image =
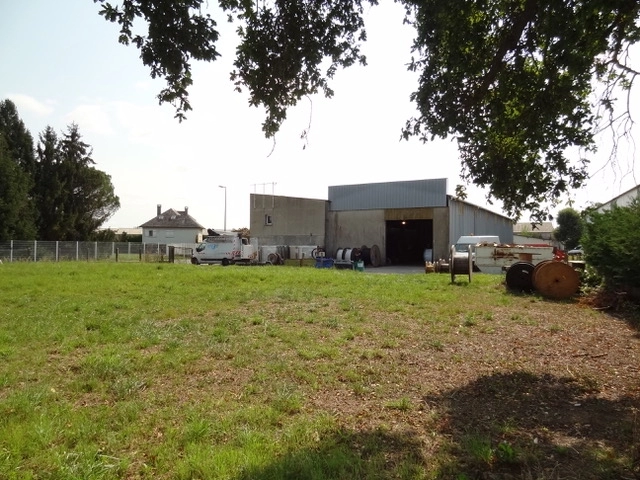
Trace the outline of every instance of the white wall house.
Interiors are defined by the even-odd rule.
[[[188,213],[188,206],[182,211],[171,209],[162,212],[160,203],[157,207],[156,216],[139,226],[142,230],[142,243],[170,244],[190,244],[197,243],[205,232],[205,228],[201,225],[192,217]]]

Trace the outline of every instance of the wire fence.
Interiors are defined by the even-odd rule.
[[[169,244],[129,242],[100,242],[78,241],[40,241],[34,240],[28,241],[12,240],[10,241],[0,242],[0,261],[5,262],[32,261],[36,262],[49,261],[53,262],[64,261],[101,261],[124,262],[190,262],[192,253],[196,244]]]

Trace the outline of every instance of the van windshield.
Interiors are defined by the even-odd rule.
[[[459,252],[468,252],[469,250],[469,246],[472,244],[464,243],[457,243],[459,244],[455,244],[455,250]]]

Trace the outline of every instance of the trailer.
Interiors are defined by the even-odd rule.
[[[216,234],[207,236],[195,249],[192,255],[191,263],[195,265],[208,264],[220,264],[224,266],[232,264],[252,264],[257,263],[257,250],[254,246],[250,244],[248,238],[243,238],[239,232],[238,234]]]
[[[539,263],[548,260],[553,260],[556,256],[556,251],[554,247],[545,245],[492,245],[480,244],[475,246],[475,264],[481,273],[492,273],[497,274],[505,272],[512,264],[519,262],[526,262],[535,266]]]

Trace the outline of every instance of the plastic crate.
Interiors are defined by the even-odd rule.
[[[334,265],[334,261],[332,258],[318,257],[317,259],[316,257],[316,262],[315,267],[318,268],[332,268]]]

